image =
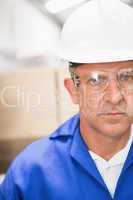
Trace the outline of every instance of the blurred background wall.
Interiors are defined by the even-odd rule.
[[[56,55],[58,39],[63,19],[62,14],[53,16],[50,16],[43,6],[42,1],[28,0],[0,0],[1,4],[0,9],[0,130],[0,174],[5,173],[11,162],[20,151],[28,144],[41,137],[45,137],[49,134],[63,122],[78,111],[77,106],[73,105],[70,98],[63,85],[64,78],[69,76],[67,63],[59,59]]]

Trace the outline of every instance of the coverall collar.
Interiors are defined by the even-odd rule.
[[[93,160],[89,152],[88,153],[88,148],[83,139],[80,133],[80,118],[79,114],[76,114],[76,115],[59,127],[50,137],[50,139],[56,139],[62,137],[62,136],[67,137],[72,137],[72,142],[70,152],[70,156],[85,170],[94,178],[95,178],[100,185],[104,187],[104,189],[108,191],[107,187],[104,182]],[[118,184],[120,184],[122,175],[123,175],[127,168],[131,166],[133,163],[133,142],[132,144],[122,171]]]

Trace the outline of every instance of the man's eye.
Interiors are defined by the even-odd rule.
[[[131,73],[126,72],[120,75],[120,81],[133,81],[133,72]]]
[[[88,83],[94,86],[99,84],[100,80],[99,82],[99,79],[91,78],[88,80]]]
[[[92,85],[93,86],[100,86],[106,83],[107,79],[107,78],[103,76],[99,76],[97,77],[90,77],[88,80],[88,84]]]

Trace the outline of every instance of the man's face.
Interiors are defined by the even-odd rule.
[[[117,137],[122,136],[122,134],[128,130],[130,126],[133,121],[133,94],[132,81],[132,77],[127,79],[127,72],[133,70],[133,61],[123,61],[121,62],[106,63],[94,64],[85,64],[75,69],[75,73],[79,75],[80,79],[80,86],[77,88],[75,93],[77,96],[80,112],[81,120],[84,120],[91,129],[110,137]],[[108,81],[106,80],[108,76]],[[96,78],[100,78],[97,80]],[[93,78],[95,79],[90,79]]]

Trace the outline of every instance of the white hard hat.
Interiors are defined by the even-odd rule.
[[[71,62],[82,63],[92,63],[111,62],[129,60],[133,60],[133,8],[123,2],[119,0],[90,0],[75,11],[69,16],[64,25],[61,32],[60,47],[60,56],[65,59]]]

